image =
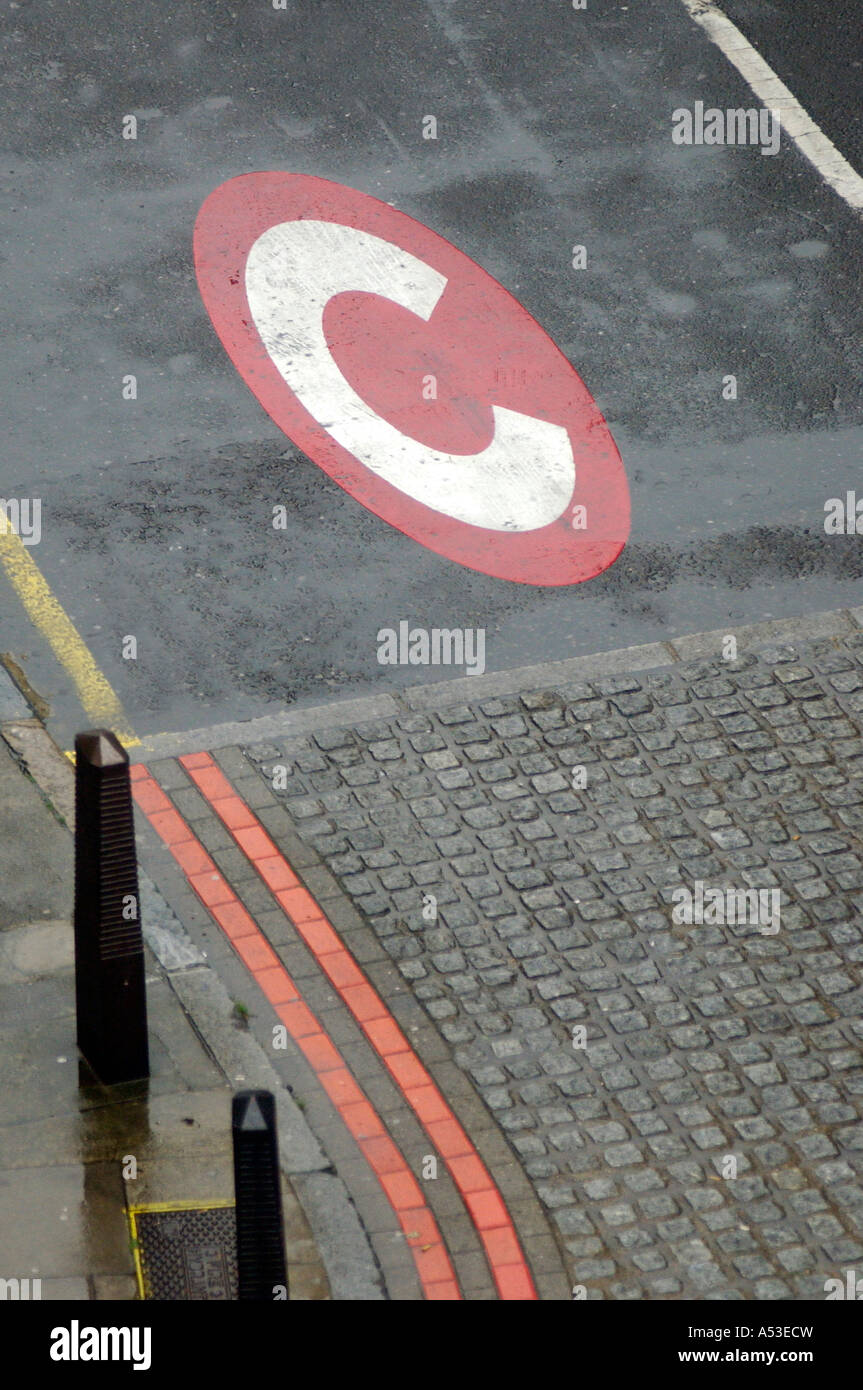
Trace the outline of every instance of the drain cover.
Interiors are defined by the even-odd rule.
[[[208,1207],[182,1207],[135,1208],[130,1213],[141,1299],[160,1301],[237,1301],[237,1274],[234,1206],[230,1205]]]

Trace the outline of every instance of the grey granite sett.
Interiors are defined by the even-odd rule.
[[[419,688],[385,707],[382,718],[349,729],[327,730],[321,714],[284,757],[278,742],[248,749],[243,765],[270,790],[273,762],[289,763],[288,789],[273,794],[297,842],[313,848],[386,953],[470,1084],[558,1233],[571,1283],[584,1283],[590,1297],[776,1300],[823,1296],[824,1263],[858,1260],[863,1238],[863,849],[863,636],[845,614],[737,630],[740,660],[721,660],[721,633],[541,668]],[[780,891],[778,923],[758,917],[758,892]]]

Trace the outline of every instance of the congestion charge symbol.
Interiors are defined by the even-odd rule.
[[[195,265],[201,294],[216,331],[236,367],[265,410],[292,441],[355,500],[407,537],[460,565],[503,580],[532,585],[572,585],[595,577],[617,560],[630,534],[630,498],[624,466],[599,407],[574,367],[520,302],[463,252],[421,223],[374,197],[314,176],[269,171],[232,178],[209,194],[198,215],[195,230]]]

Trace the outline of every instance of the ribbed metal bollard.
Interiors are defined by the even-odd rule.
[[[270,1301],[287,1298],[287,1271],[284,1244],[275,1104],[273,1093],[263,1090],[247,1090],[235,1094],[232,1103],[232,1125],[236,1210],[236,1227],[239,1300]]]
[[[112,732],[102,729],[83,732],[75,738],[76,766],[75,892],[74,923],[78,1047],[103,1085],[149,1077],[144,958],[128,754]]]

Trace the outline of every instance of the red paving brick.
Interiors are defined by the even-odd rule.
[[[450,1118],[451,1112],[440,1092],[434,1085],[423,1085],[423,1086],[407,1088],[404,1093],[409,1103],[425,1126],[439,1120],[445,1120]]]
[[[149,818],[153,827],[167,845],[172,846],[180,843],[192,841],[191,832],[177,812],[172,810],[153,813]]]
[[[256,824],[255,817],[240,798],[233,795],[231,797],[220,799],[218,804],[220,817],[230,830],[252,827]]]
[[[361,1138],[360,1142],[363,1151],[371,1165],[380,1173],[397,1171],[403,1167],[403,1161],[393,1142],[385,1135]]]
[[[298,924],[308,921],[318,919],[324,915],[318,905],[308,892],[301,887],[277,894],[278,901],[293,922]]]
[[[363,1024],[364,1030],[372,1043],[381,1055],[410,1051],[410,1047],[400,1028],[391,1018],[381,1018],[368,1021]]]
[[[429,1285],[426,1289],[426,1296],[429,1301],[447,1301],[460,1299],[458,1288],[454,1280],[449,1280]]]
[[[342,1068],[324,1073],[320,1077],[321,1082],[334,1104],[343,1112],[347,1106],[359,1104],[367,1099],[354,1080],[347,1068]],[[301,1040],[301,1048],[306,1040]]]
[[[203,902],[209,907],[235,900],[235,896],[220,874],[213,872],[189,876],[189,882]]]
[[[173,856],[188,877],[213,871],[215,867],[210,856],[203,848],[197,840],[171,841],[167,836],[163,836],[172,849]]]
[[[495,1189],[490,1187],[485,1190],[467,1194],[466,1201],[475,1224],[480,1232],[510,1224],[508,1214],[499,1195]]]
[[[453,1158],[446,1165],[461,1191],[465,1193],[480,1191],[488,1187],[489,1183],[489,1175],[482,1161],[473,1155],[467,1155]]]
[[[528,1271],[524,1264],[513,1264],[494,1270],[495,1279],[501,1299],[505,1300],[520,1301],[536,1300],[537,1295]]]
[[[327,1036],[323,1032],[305,1037],[302,1041],[302,1048],[306,1058],[318,1073],[333,1071],[343,1066],[342,1058]]]
[[[435,1238],[434,1226],[427,1211],[420,1208],[414,1208],[400,1213],[400,1223],[407,1239],[419,1243],[420,1245],[433,1242]]]
[[[438,1282],[444,1282],[453,1276],[452,1266],[444,1246],[439,1241],[424,1247],[414,1242],[410,1243],[418,1267],[423,1278],[431,1283]]]
[[[386,1008],[332,928],[317,901],[300,884],[287,860],[280,854],[257,820],[206,753],[180,759],[194,782],[252,862],[364,1030],[446,1162],[477,1229],[502,1299],[535,1300],[537,1295],[512,1223],[498,1192],[472,1144]],[[381,1123],[311,1012],[301,1003],[270,1000],[315,1069],[322,1084],[362,1148],[395,1209],[401,1213],[419,1209],[434,1224],[417,1183],[386,1134],[369,1135],[369,1126]],[[439,1236],[421,1242],[429,1247],[415,1258],[427,1299],[460,1298],[449,1260]],[[267,996],[279,990],[277,976],[283,968],[263,937],[234,939],[235,950],[252,965]],[[193,885],[203,898],[199,874]],[[168,832],[177,834],[177,823],[169,822]],[[417,1238],[408,1241],[416,1256]],[[153,805],[153,812],[172,808]],[[139,791],[155,784],[139,783]]]
[[[181,757],[179,761],[186,771],[192,773],[194,781],[203,794],[211,801],[221,798],[231,798],[235,796],[234,789],[223,773],[212,763],[208,765],[200,764],[196,765],[194,769],[190,768],[188,759]],[[190,755],[194,758],[199,755]]]
[[[267,997],[271,1004],[276,1005],[297,1001],[300,996],[295,986],[286,973],[280,963],[278,967],[256,971],[256,981]]]
[[[205,752],[200,752],[181,756],[178,760],[186,771],[193,769],[208,767],[213,766],[213,760],[210,754]]]
[[[164,812],[173,810],[172,804],[158,785],[154,781],[141,779],[134,782],[132,788],[135,802],[147,816],[159,812]]]
[[[217,905],[213,910],[213,914],[220,925],[232,942],[243,936],[254,935],[258,930],[257,926],[251,916],[238,900]]]
[[[255,861],[255,866],[271,891],[275,892],[294,888],[297,882],[296,877],[279,855],[271,858],[260,858]]]
[[[314,1015],[302,1001],[298,1003],[281,1004],[276,1010],[278,1016],[285,1025],[292,1037],[297,1040],[320,1031],[320,1026]],[[268,971],[261,974],[267,975]]]
[[[365,980],[363,973],[357,966],[352,957],[343,949],[327,953],[319,959],[322,967],[330,979],[340,992],[349,987],[363,984]]]
[[[363,984],[346,988],[341,991],[342,998],[356,1018],[361,1022],[389,1016],[386,1008],[376,991],[369,984]]]
[[[442,1120],[429,1122],[425,1127],[436,1145],[439,1151],[446,1160],[460,1156],[474,1153],[474,1146],[463,1129],[453,1117]]]
[[[270,968],[278,967],[281,963],[272,948],[260,934],[253,936],[244,936],[233,941],[234,948],[237,953],[253,973]]]
[[[235,950],[249,965],[259,986],[274,1007],[279,1018],[311,1064],[387,1193],[383,1177],[401,1193],[411,1191],[422,1197],[405,1162],[373,1108],[342,1063],[341,1056],[312,1013],[299,997],[294,983],[253,920],[218,874],[212,871],[202,876],[207,880],[205,891],[211,896],[221,890],[228,894],[225,902],[215,904],[214,917],[231,940]],[[431,1210],[422,1204],[423,1229],[429,1233],[429,1250],[411,1250],[425,1297],[430,1300],[462,1298]],[[137,788],[153,806],[159,800],[147,791],[154,786],[145,767],[138,765]],[[182,843],[192,842],[203,854],[204,850],[178,816],[185,832]],[[165,836],[176,833],[176,824],[163,822]],[[193,766],[202,766],[198,759],[207,755],[193,755]],[[316,924],[332,933],[330,925],[320,921]],[[435,1256],[431,1261],[426,1257],[434,1250]],[[177,859],[176,845],[172,845],[172,852]]]
[[[425,1068],[413,1052],[401,1052],[387,1054],[384,1060],[387,1067],[403,1091],[409,1088],[418,1088],[430,1083],[431,1079]]]
[[[365,1146],[366,1143],[376,1143],[386,1138],[386,1132],[382,1122],[370,1104],[364,1101],[355,1105],[347,1105],[342,1108],[342,1114],[355,1137]],[[398,1166],[402,1166],[404,1161],[392,1145]]]
[[[514,1265],[519,1262],[521,1254],[518,1242],[511,1228],[507,1227],[499,1227],[488,1231],[486,1237],[486,1247],[496,1266]]]
[[[246,828],[236,829],[231,832],[239,846],[253,862],[258,859],[272,859],[275,854],[275,847],[266,832],[257,825]]]
[[[398,1210],[407,1210],[423,1205],[422,1195],[416,1181],[411,1174],[405,1171],[401,1173],[388,1173],[381,1175],[380,1179],[387,1192],[393,1206]]]
[[[407,1043],[385,1006],[365,982],[365,976],[348,952],[336,949],[328,937],[326,952],[314,948],[315,933],[303,931],[302,919],[326,920],[324,911],[308,891],[302,888],[273,894],[294,923],[359,1023],[446,1162],[481,1237],[492,1270],[500,1263],[501,1241],[493,1245],[485,1233],[500,1226],[510,1232],[512,1248],[524,1274],[524,1287],[534,1288],[511,1221],[491,1178],[470,1140],[431,1081],[429,1074]],[[234,833],[235,841],[242,846],[241,833]]]
[[[344,950],[341,940],[326,920],[319,919],[303,923],[299,930],[303,939],[311,951],[318,956],[322,956],[330,952]]]

